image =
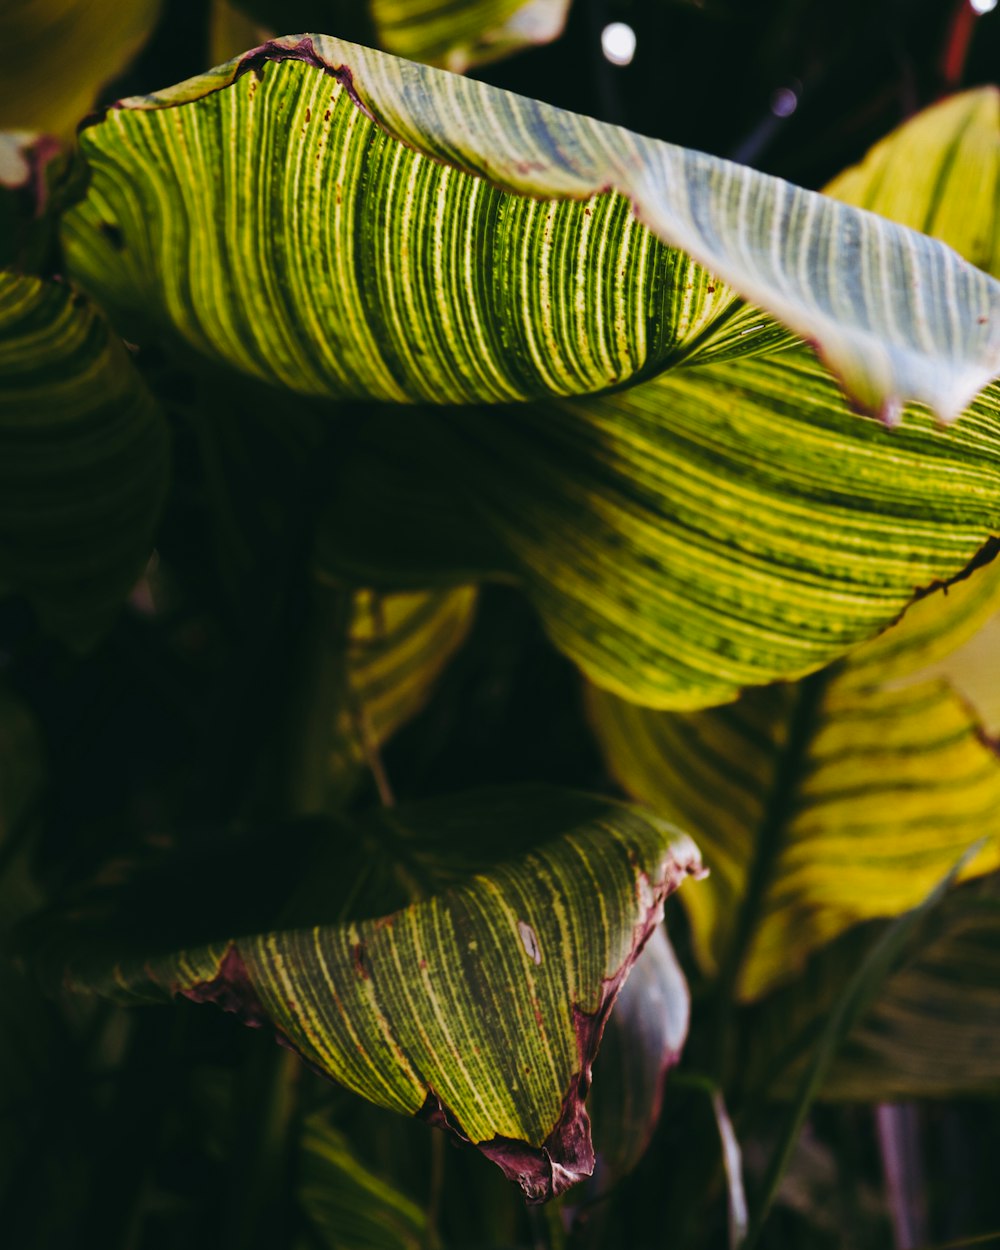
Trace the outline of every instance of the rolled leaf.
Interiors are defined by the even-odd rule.
[[[0,9],[0,129],[28,129],[66,136],[97,102],[102,88],[123,71],[151,31],[159,14],[160,0],[132,0],[125,4],[108,0],[6,0]]]
[[[0,487],[0,583],[30,600],[46,630],[75,645],[89,645],[110,622],[148,557],[166,483],[169,459],[166,424],[125,349],[98,312],[84,298],[64,285],[0,272],[0,444],[3,466]]]
[[[227,939],[169,954],[142,953],[124,962],[107,935],[102,948],[71,934],[67,985],[124,999],[182,996],[237,1012],[249,1025],[267,1026],[318,1070],[379,1105],[423,1118],[486,1153],[534,1201],[544,1201],[593,1171],[594,1158],[584,1100],[603,1026],[629,970],[662,915],[663,900],[687,875],[701,871],[692,842],[672,827],[612,801],[538,789],[490,792],[396,809],[371,819],[352,839],[366,868],[382,859],[420,900],[385,915]],[[330,886],[357,898],[339,853],[324,869]],[[315,894],[323,873],[309,873]]]
[[[322,36],[288,36],[168,91],[122,102],[79,136],[93,178],[85,201],[65,219],[64,244],[70,269],[120,319],[151,334],[169,331],[192,350],[214,360],[306,394],[454,403],[593,393],[647,376],[682,360],[751,353],[787,340],[761,313],[736,307],[737,292],[813,343],[861,407],[890,415],[907,399],[923,402],[947,419],[957,414],[1000,369],[1000,285],[925,236],[772,178],[463,79]]]

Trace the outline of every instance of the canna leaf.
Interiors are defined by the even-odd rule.
[[[393,866],[414,902],[390,913],[222,940],[164,955],[146,951],[124,962],[113,934],[96,941],[70,934],[67,985],[123,999],[157,999],[178,994],[237,1012],[249,1025],[266,1025],[318,1070],[379,1105],[423,1118],[486,1153],[532,1200],[544,1201],[593,1171],[594,1159],[584,1100],[604,1023],[628,971],[661,917],[663,898],[700,867],[695,846],[674,828],[613,801],[536,788],[487,792],[394,809],[375,816],[348,838],[366,869]],[[356,909],[364,893],[345,880],[344,843],[306,881],[315,899],[346,889]]]
[[[950,1098],[1000,1094],[1000,876],[994,874],[955,889],[941,904],[931,930],[903,964],[884,983],[877,999],[850,1035],[824,1083],[822,1097],[829,1101],[892,1101],[919,1098]],[[803,976],[761,1002],[748,1023],[749,1057],[745,1077],[749,1087],[765,1085],[773,1095],[785,1097],[807,1061],[822,1023],[850,976],[885,931],[884,923],[871,923],[854,929],[812,957]]]
[[[45,630],[75,645],[90,645],[110,622],[147,560],[165,488],[169,457],[166,426],[124,347],[97,311],[65,285],[0,272],[0,447],[4,450],[0,515],[0,580],[7,591],[22,594],[32,603]]]
[[[110,0],[0,0],[0,129],[36,130],[67,136],[84,115],[97,103],[100,91],[124,69],[149,35],[158,17],[161,0],[131,0],[126,5]]]
[[[467,80],[322,36],[288,36],[168,91],[121,102],[79,136],[92,179],[85,200],[64,218],[64,246],[72,273],[136,334],[167,332],[208,359],[307,394],[458,404],[586,394],[649,376],[674,363],[772,350],[789,337],[758,312],[738,305],[737,292],[812,342],[861,407],[891,416],[905,400],[920,401],[950,419],[1000,370],[1000,285],[937,243],[884,220],[744,168],[647,139]]]
[[[807,956],[862,920],[896,915],[915,905],[965,848],[984,835],[989,843],[963,871],[966,878],[1000,868],[1000,764],[970,705],[939,678],[922,676],[918,661],[926,652],[929,621],[938,615],[954,642],[961,638],[963,607],[972,619],[1000,611],[1000,568],[995,563],[971,578],[916,605],[922,610],[854,653],[813,688],[782,686],[750,691],[735,704],[690,714],[657,713],[593,689],[589,695],[592,722],[608,762],[626,791],[666,817],[697,831],[711,876],[696,898],[687,900],[699,962],[712,973],[732,957],[739,915],[763,841],[773,838],[778,851],[747,948],[741,952],[736,990],[740,999],[754,1000],[801,971]],[[902,681],[907,639],[917,667]],[[894,665],[882,683],[880,657],[894,652]],[[818,690],[806,716],[801,710]]]
[[[365,762],[370,750],[381,746],[423,708],[448,661],[465,640],[472,623],[476,597],[475,588],[460,587],[450,591],[381,595],[366,589],[351,593],[344,665],[344,691],[336,719],[329,769],[334,784],[346,782],[354,770]]]

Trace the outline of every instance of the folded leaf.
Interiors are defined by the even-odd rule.
[[[155,25],[161,0],[132,0],[125,4],[112,0],[17,0],[5,3],[0,11],[0,129],[29,129],[67,135],[98,100],[100,90],[124,69]]]
[[[905,965],[887,979],[874,1005],[851,1034],[823,1087],[826,1100],[871,1101],[962,1097],[1000,1093],[1000,875],[963,885],[942,903],[931,931]],[[765,1084],[772,1094],[786,1097],[836,996],[886,926],[871,923],[851,931],[813,957],[802,977],[762,1002],[749,1019],[749,1062],[745,1075],[749,1087]]]
[[[123,346],[92,306],[67,286],[0,272],[0,488],[0,579],[7,591],[22,594],[34,605],[44,629],[73,644],[88,645],[108,625],[146,561],[166,484],[169,456],[166,428],[160,413]]]
[[[1000,369],[1000,285],[924,236],[762,174],[324,36],[288,36],[166,92],[122,102],[79,136],[93,178],[85,201],[65,218],[64,243],[70,269],[122,322],[173,335],[204,356],[304,393],[458,403],[591,393],[644,377],[680,360],[756,352],[787,340],[762,314],[736,306],[736,293],[760,305],[792,331],[813,341],[859,405],[889,415],[906,399],[924,402],[945,418],[955,416]]]
[[[379,1105],[423,1118],[484,1151],[533,1200],[545,1200],[592,1171],[594,1159],[584,1101],[603,1026],[630,967],[662,916],[663,898],[701,865],[692,842],[670,826],[612,801],[533,788],[490,792],[386,811],[357,832],[363,861],[392,865],[420,900],[386,915],[222,940],[169,955],[143,954],[123,962],[113,940],[105,936],[107,955],[78,935],[69,939],[68,985],[121,998],[155,998],[179,994],[237,1012],[249,1025],[268,1025],[317,1069]],[[344,877],[340,852],[321,872],[310,873],[314,894],[321,879],[358,897]]]

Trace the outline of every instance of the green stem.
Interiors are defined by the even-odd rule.
[[[810,746],[818,713],[829,678],[829,670],[821,670],[800,682],[788,726],[788,734],[776,764],[774,779],[755,841],[755,851],[732,937],[722,963],[716,995],[718,1025],[716,1075],[719,1086],[726,1089],[735,1046],[734,1023],[740,974],[762,918],[779,859],[785,846],[789,824],[795,808],[802,771]]]

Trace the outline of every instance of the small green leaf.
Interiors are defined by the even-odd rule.
[[[6,589],[26,596],[46,630],[75,645],[90,645],[110,623],[148,558],[166,485],[169,457],[167,431],[160,413],[123,346],[89,302],[65,285],[0,272],[0,445],[3,455],[0,501],[0,578]]]
[[[683,361],[758,352],[789,341],[762,313],[737,307],[737,292],[812,342],[862,407],[889,415],[911,399],[953,418],[1000,369],[1000,285],[927,237],[775,179],[359,46],[317,35],[282,38],[174,89],[121,102],[79,136],[92,177],[86,198],[63,222],[69,269],[134,333],[170,333],[202,356],[303,393],[439,403],[492,402],[606,390]]]
[[[66,933],[68,986],[121,998],[154,999],[180,994],[236,1012],[250,1025],[268,1025],[315,1068],[377,1104],[424,1119],[477,1146],[536,1202],[554,1196],[593,1170],[594,1158],[585,1106],[594,1055],[616,996],[641,948],[662,917],[663,899],[701,865],[693,843],[671,826],[612,801],[537,788],[483,792],[374,814],[349,840],[366,865],[399,866],[400,879],[416,902],[385,915],[223,939],[166,955],[148,949],[125,961],[112,935]],[[308,874],[313,896],[328,881],[327,897],[345,884],[343,852],[335,846],[326,866]]]

